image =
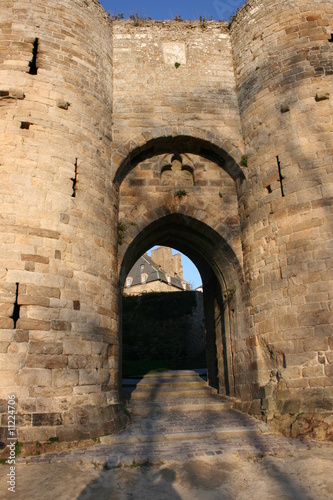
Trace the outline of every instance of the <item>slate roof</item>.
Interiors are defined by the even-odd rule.
[[[190,284],[183,279],[181,279],[177,276],[172,276],[167,273],[146,254],[144,254],[135,264],[130,271],[127,278],[132,278],[131,286],[138,285],[142,284],[141,277],[142,274],[146,274],[147,278],[146,283],[150,283],[156,281],[161,281],[168,284],[168,275],[170,279],[170,285],[180,290],[184,290],[183,283],[187,284],[186,285],[186,290],[191,290]]]

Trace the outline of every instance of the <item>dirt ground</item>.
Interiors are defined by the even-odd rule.
[[[99,500],[195,500],[199,499],[212,500],[222,500],[226,499],[239,500],[247,499],[277,500],[284,499],[317,500],[333,498],[333,445],[325,444],[319,448],[299,451],[294,453],[286,452],[249,457],[239,455],[204,457],[182,461],[165,462],[161,464],[137,466],[134,462],[131,467],[121,467],[110,470],[99,470],[91,464],[57,463],[16,464],[15,493],[7,490],[7,482],[9,470],[9,464],[0,465],[0,499],[34,500],[41,498],[45,500],[84,500],[88,499]]]

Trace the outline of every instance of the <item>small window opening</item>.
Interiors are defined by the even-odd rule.
[[[284,187],[283,183],[284,177],[282,174],[281,165],[279,158],[279,156],[276,157],[277,161],[279,175],[279,179],[281,190],[282,197],[286,196],[285,195],[284,191]]]
[[[27,122],[21,122],[21,126],[19,127],[22,129],[26,129],[27,131],[30,127],[31,123]]]
[[[331,43],[333,43],[333,33],[331,33],[331,37],[328,41]]]
[[[38,38],[36,38],[33,44],[33,55],[32,59],[29,63],[29,68],[30,66],[29,73],[29,74],[33,75],[37,75],[38,68],[37,67],[37,62],[38,46],[38,42],[39,42]]]
[[[14,328],[15,330],[16,326],[18,320],[20,316],[20,306],[18,303],[18,297],[19,287],[19,283],[16,283],[16,289],[15,300],[14,304],[13,313],[11,317],[11,319],[13,319],[14,324]]]
[[[272,191],[271,185],[268,185],[266,188],[269,194],[273,192]]]
[[[73,183],[72,188],[72,197],[74,197],[76,196],[76,192],[77,174],[77,159],[76,157],[74,166],[75,168],[74,173],[74,177],[72,178],[71,179]]]

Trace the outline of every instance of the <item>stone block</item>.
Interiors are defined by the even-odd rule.
[[[92,344],[90,341],[86,341],[79,339],[66,339],[63,343],[64,350],[64,354],[74,355],[78,355],[82,356],[85,355],[89,356],[91,353]]]
[[[13,319],[6,317],[0,317],[0,329],[7,329],[14,328],[14,323]]]
[[[300,327],[301,326],[308,326],[325,325],[329,325],[333,323],[333,313],[332,311],[324,310],[319,310],[308,313],[303,313],[298,319]]]
[[[29,342],[29,354],[40,354],[59,355],[63,353],[63,347],[62,343],[58,342],[40,342],[33,341]]]
[[[57,320],[52,320],[51,323],[51,328],[52,330],[61,331],[71,331],[72,326],[70,322]]]
[[[333,377],[333,364],[329,364],[325,366],[325,375],[328,377]]]
[[[297,379],[302,377],[302,368],[299,366],[293,366],[283,369],[283,378],[286,379]]]
[[[5,388],[10,387],[14,388],[15,386],[15,371],[7,371],[3,370],[5,371],[1,371],[1,374],[0,387]]]
[[[56,370],[52,370],[52,382],[54,387],[73,387],[78,385],[79,381],[79,370],[75,369],[60,369],[62,370],[54,369]]]
[[[282,412],[280,413],[288,414],[286,413],[297,415],[300,411],[300,401],[296,399],[295,400],[291,399],[291,400],[284,401],[282,405]]]
[[[26,364],[27,368],[44,368],[49,369],[66,368],[68,363],[67,356],[61,355],[39,354],[28,354]]]
[[[24,354],[16,353],[13,354],[9,353],[0,353],[0,368],[1,370],[10,371],[16,371],[16,370],[21,368],[24,364],[24,360],[25,356]]]
[[[68,368],[73,369],[77,369],[82,368],[91,367],[91,364],[89,359],[84,355],[69,355],[68,358]]]
[[[325,92],[325,91],[323,92],[317,92],[316,95],[315,100],[318,102],[322,101],[327,100],[331,97],[330,96],[329,92]]]
[[[303,378],[299,379],[295,379],[289,380],[287,382],[287,387],[288,389],[303,388],[309,387],[309,383],[307,378]]]
[[[91,352],[94,356],[94,354],[102,355],[106,355],[108,348],[107,344],[100,342],[91,342]]]
[[[279,330],[289,330],[287,329],[297,328],[299,325],[297,318],[297,316],[293,314],[282,316],[281,316],[277,318],[277,326]]]
[[[34,413],[42,413],[53,412],[57,406],[56,400],[50,397],[49,398],[46,394],[42,397],[38,397],[34,399],[36,399],[36,409]]]
[[[41,330],[45,331],[50,330],[50,321],[46,321],[33,319],[25,318],[19,318],[17,322],[17,328],[23,330]]]
[[[52,298],[60,298],[60,289],[56,287],[52,287],[33,285],[27,284],[25,294],[31,296],[43,297]]]
[[[90,370],[80,369],[79,372],[79,382],[81,386],[84,385],[91,385],[98,384],[99,382],[99,371],[97,370]]]
[[[29,413],[29,414],[33,413],[37,411],[36,400],[36,398],[31,398],[28,397],[24,398],[20,398],[18,401],[18,411],[24,413]]]
[[[73,388],[73,394],[76,395],[87,395],[93,393],[100,393],[101,391],[101,389],[99,385],[92,385],[82,386],[80,385]]]
[[[29,332],[24,330],[15,330],[14,335],[14,341],[17,343],[21,342],[25,343],[29,341]]]
[[[304,349],[306,352],[309,351],[316,351],[314,350],[321,351],[326,351],[328,348],[328,342],[327,338],[311,338],[313,339],[308,339],[304,340]]]
[[[325,353],[321,353],[321,354],[326,355],[326,360],[327,358],[328,363],[333,364],[333,351],[331,350]]]
[[[18,300],[19,301],[17,301],[19,305],[33,305],[45,307],[49,307],[50,305],[50,300],[49,298],[41,297],[33,297],[26,295],[20,295],[19,293]]]
[[[36,441],[42,442],[46,442],[50,437],[56,437],[55,431],[57,427],[48,427],[50,426],[43,427],[37,426],[39,427],[20,427],[18,430],[18,440],[21,442],[32,443],[36,443]]]
[[[50,370],[42,369],[39,366],[37,369],[25,368],[20,371],[16,376],[16,384],[19,386],[33,386],[46,387],[50,387],[52,382],[51,372]]]
[[[32,415],[30,414],[23,414],[21,413],[16,415],[16,420],[15,422],[16,426],[20,427],[24,427],[31,426],[32,424]]]
[[[324,374],[324,366],[320,364],[320,365],[302,368],[302,376],[307,378],[322,377]]]
[[[0,353],[6,353],[10,344],[9,342],[1,342],[0,340]]]
[[[32,424],[34,427],[43,426],[55,426],[62,425],[62,415],[59,413],[34,413],[36,414],[32,414]]]
[[[49,259],[50,258],[41,256],[34,254],[22,254],[21,256],[21,260],[23,261],[27,261],[39,263],[44,264],[49,264]]]

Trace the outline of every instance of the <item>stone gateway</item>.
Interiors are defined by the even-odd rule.
[[[119,429],[126,419],[120,404],[121,352],[121,293],[127,274],[138,258],[154,244],[170,246],[186,254],[197,265],[203,280],[209,382],[218,386],[220,393],[234,398],[236,408],[278,423],[280,429],[294,427],[294,434],[310,433],[332,439],[333,351],[333,5],[332,0],[248,0],[230,24],[222,22],[136,21],[112,21],[96,0],[2,0],[0,14],[0,203],[0,387],[1,441],[6,439],[8,394],[15,394],[17,402],[17,429],[19,441],[72,440],[94,437]]]

